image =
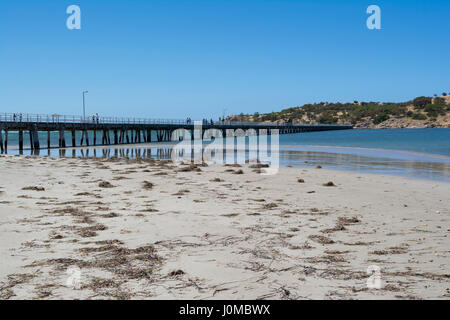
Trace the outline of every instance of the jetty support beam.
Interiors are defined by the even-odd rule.
[[[3,137],[2,132],[2,128],[0,128],[0,152],[2,153],[4,152]]]
[[[23,131],[21,130],[19,130],[19,151],[22,152],[23,150]]]

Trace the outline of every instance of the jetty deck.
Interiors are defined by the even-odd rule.
[[[268,122],[200,121],[132,118],[102,117],[90,117],[59,115],[48,115],[13,113],[0,113],[0,152],[7,152],[8,144],[8,132],[18,132],[19,140],[19,150],[23,150],[24,135],[28,133],[31,150],[41,149],[41,144],[38,132],[47,132],[47,148],[56,147],[62,148],[71,147],[89,146],[91,139],[91,145],[110,145],[174,141],[179,140],[179,135],[173,132],[187,131],[194,137],[194,130],[202,129],[202,138],[206,130],[213,129],[220,131],[223,137],[231,136],[238,130],[260,134],[270,134],[276,132],[280,134],[287,134],[316,131],[343,130],[352,129],[352,125],[314,124],[301,124]],[[58,146],[51,146],[50,132],[59,132]],[[71,144],[66,143],[66,132],[71,132]],[[77,145],[76,132],[81,132],[81,139]],[[156,140],[152,141],[152,136],[156,136]],[[92,133],[92,139],[88,138]],[[151,134],[156,131],[156,135]]]

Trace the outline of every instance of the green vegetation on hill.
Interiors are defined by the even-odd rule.
[[[354,125],[362,122],[377,125],[389,119],[399,119],[422,120],[436,121],[439,116],[446,116],[450,111],[450,101],[449,97],[444,96],[442,97],[418,97],[411,101],[399,103],[360,102],[356,101],[352,103],[333,103],[323,102],[284,109],[278,112],[262,114],[256,113],[252,115],[247,115],[243,114],[227,117],[231,120],[246,121],[262,121],[304,123],[337,124],[350,123]]]

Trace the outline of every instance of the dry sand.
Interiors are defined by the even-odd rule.
[[[151,161],[34,158],[30,157],[0,156],[0,299],[276,299],[450,299],[450,263],[450,184],[390,176],[363,174],[317,169],[282,168],[278,174],[266,177],[247,165],[241,168],[220,166],[176,167],[171,163]],[[367,268],[373,265],[380,267],[381,289],[367,288]],[[331,180],[335,186],[323,186]]]

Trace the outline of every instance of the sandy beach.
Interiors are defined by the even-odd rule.
[[[364,174],[316,168],[307,169],[283,168],[275,175],[260,175],[262,169],[248,166],[196,165],[176,165],[164,161],[114,159],[110,160],[7,156],[0,156],[0,299],[450,299],[450,183],[382,175]],[[368,269],[380,270],[380,288],[368,287]]]

